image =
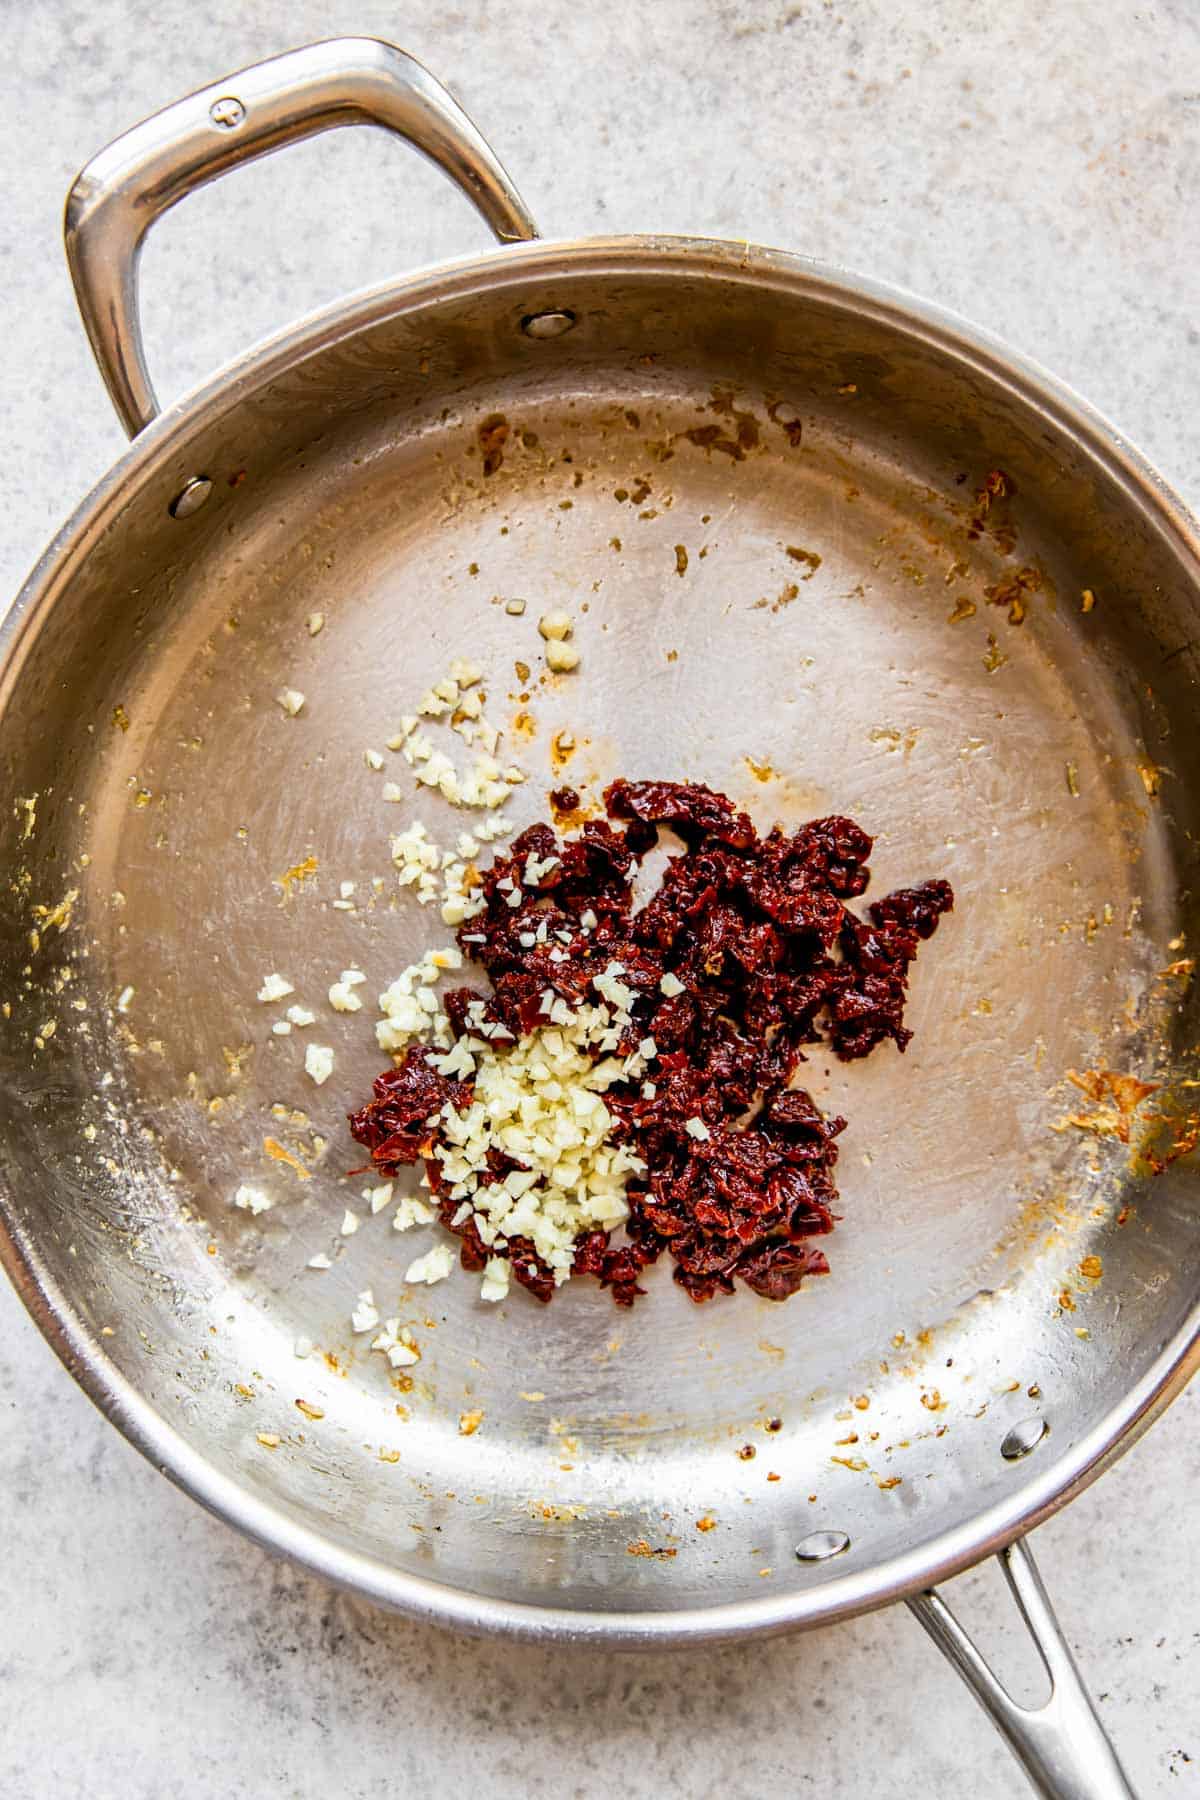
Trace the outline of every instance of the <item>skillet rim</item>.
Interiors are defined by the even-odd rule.
[[[211,1465],[121,1373],[46,1267],[32,1235],[20,1226],[0,1180],[0,1261],[41,1333],[94,1404],[158,1470],[210,1511],[264,1547],[377,1604],[467,1632],[631,1648],[720,1642],[832,1622],[911,1596],[970,1567],[1060,1509],[1131,1445],[1200,1367],[1200,1291],[1186,1319],[1112,1409],[1065,1454],[1025,1466],[1007,1499],[903,1555],[847,1572],[808,1591],[674,1611],[579,1611],[477,1596],[338,1547],[317,1530],[301,1525]],[[192,435],[296,364],[387,319],[483,288],[526,288],[540,277],[550,293],[566,278],[618,272],[740,279],[855,310],[973,368],[983,379],[1038,411],[1102,468],[1166,538],[1200,592],[1200,524],[1155,469],[1106,418],[1053,376],[988,332],[904,290],[806,257],[738,242],[687,237],[643,235],[532,242],[457,259],[353,294],[300,320],[247,351],[173,403],[126,448],[51,540],[0,623],[0,728],[24,655],[51,614],[56,597],[119,510],[182,456]]]

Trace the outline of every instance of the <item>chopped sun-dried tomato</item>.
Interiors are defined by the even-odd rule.
[[[826,1117],[793,1078],[807,1046],[826,1040],[843,1060],[859,1059],[889,1037],[902,1052],[912,1035],[902,1023],[910,963],[954,900],[945,880],[899,890],[871,905],[865,922],[843,904],[865,892],[873,840],[852,820],[836,816],[811,822],[789,835],[777,826],[763,838],[726,797],[697,784],[619,781],[604,794],[609,817],[627,822],[623,831],[593,820],[565,842],[545,823],[527,829],[482,877],[486,910],[459,933],[461,945],[492,979],[491,995],[465,988],[446,994],[445,1011],[455,1036],[464,1033],[469,1003],[484,1000],[487,1020],[517,1037],[546,1022],[541,1000],[548,988],[572,1006],[599,998],[591,982],[615,961],[634,997],[619,1054],[629,1055],[649,1036],[658,1050],[649,1074],[616,1083],[605,1093],[616,1138],[632,1147],[647,1167],[625,1190],[631,1212],[621,1242],[594,1230],[576,1241],[574,1273],[595,1275],[622,1306],[643,1292],[637,1277],[666,1250],[677,1282],[699,1303],[742,1282],[767,1299],[782,1300],[829,1264],[812,1240],[833,1230],[838,1194],[833,1176],[843,1119]],[[375,1098],[350,1118],[351,1132],[385,1176],[423,1158],[442,1221],[463,1239],[463,1266],[480,1269],[489,1254],[507,1254],[517,1280],[543,1301],[552,1297],[555,1281],[527,1239],[485,1250],[473,1218],[446,1194],[434,1148],[440,1108],[469,1105],[472,1085],[439,1075],[426,1048],[416,1047],[375,1082]],[[673,828],[685,847],[668,860],[656,892],[634,913],[631,887],[640,859],[656,842],[660,825]],[[516,1166],[496,1151],[495,1180]]]

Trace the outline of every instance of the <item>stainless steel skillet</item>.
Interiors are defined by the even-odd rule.
[[[176,1481],[265,1542],[382,1602],[470,1628],[648,1644],[788,1628],[908,1596],[983,1695],[1045,1794],[1126,1793],[1019,1547],[1006,1561],[1057,1683],[1049,1710],[1029,1716],[1005,1702],[926,1589],[1023,1533],[1084,1483],[1179,1387],[1195,1361],[1198,1277],[1193,993],[1197,560],[1193,524],[1110,428],[1010,353],[907,298],[755,247],[647,238],[514,247],[352,299],[274,341],[159,418],[137,348],[133,256],[154,215],[229,163],[333,123],[383,121],[438,157],[506,239],[531,236],[529,218],[493,159],[437,85],[399,52],[360,40],[301,51],[183,101],[97,158],[75,187],[67,228],[84,315],[121,414],[138,439],[49,550],[6,621],[0,704],[10,901],[2,921],[4,1258],[35,1316],[98,1403]],[[406,819],[362,762],[452,656],[484,664],[490,704],[531,775],[515,813],[542,814],[556,731],[575,736],[570,778],[596,786],[616,772],[691,775],[738,794],[763,822],[845,809],[878,833],[877,885],[947,873],[960,907],[916,970],[909,1056],[811,1072],[817,1098],[848,1115],[833,1274],[781,1308],[751,1297],[694,1309],[664,1271],[628,1318],[587,1290],[487,1311],[465,1279],[407,1292],[401,1275],[421,1244],[376,1220],[340,1237],[352,1152],[339,1118],[377,1069],[369,1027],[322,1007],[327,983],[353,962],[380,988],[439,933],[395,892],[386,839]],[[302,1073],[302,1043],[272,1037],[254,992],[274,968],[319,1008],[337,1076],[318,1092]],[[368,1284],[415,1329],[423,1361],[402,1392],[350,1336],[352,1297]],[[582,668],[522,703],[518,660],[537,668],[536,614],[549,603],[577,611]],[[497,414],[509,425],[501,466],[484,475],[478,428]],[[277,1198],[258,1221],[228,1204],[247,1179]],[[312,1171],[305,1180],[263,1150],[268,1137]],[[274,704],[284,686],[307,695],[297,719]],[[424,802],[431,831],[462,823]]]

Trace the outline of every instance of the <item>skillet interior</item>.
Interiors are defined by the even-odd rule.
[[[985,1513],[997,1532],[1081,1471],[1122,1399],[1188,1325],[1200,1259],[1193,1158],[1150,1177],[1138,1145],[1177,1150],[1197,1114],[1188,971],[1194,933],[1196,567],[1190,545],[1068,411],[865,288],[856,303],[796,260],[743,250],[626,244],[521,252],[381,295],[310,334],[308,353],[248,361],[219,404],[164,420],[15,619],[0,726],[13,900],[3,919],[4,1186],[18,1275],[65,1314],[68,1353],[117,1389],[114,1414],[204,1498],[268,1536],[385,1598],[464,1616],[474,1604],[565,1608],[595,1630],[624,1612],[802,1620],[879,1597],[882,1565],[931,1566]],[[521,824],[545,813],[549,737],[562,725],[580,742],[568,775],[597,789],[615,773],[695,777],[733,793],[763,824],[846,810],[878,835],[873,891],[941,873],[960,903],[914,971],[909,1055],[810,1065],[814,1095],[847,1117],[832,1275],[781,1308],[748,1294],[695,1309],[660,1267],[631,1315],[580,1282],[544,1311],[525,1295],[486,1309],[469,1277],[406,1293],[400,1276],[427,1239],[366,1222],[325,1275],[304,1271],[361,1187],[341,1115],[378,1069],[369,1020],[329,1014],[323,991],[352,962],[379,988],[446,931],[393,889],[387,835],[419,813],[440,838],[464,824],[438,802],[391,807],[362,759],[456,654],[484,664],[491,717],[535,716],[536,736],[506,740],[532,776],[511,810]],[[277,968],[317,1010],[338,1071],[319,1093],[301,1073],[302,1037],[273,1041],[255,989]],[[352,1297],[365,1286],[415,1328],[424,1355],[407,1393],[349,1335]],[[1064,1077],[1105,1068],[1163,1084],[1140,1108],[1129,1145],[1060,1122],[1094,1110]],[[576,613],[581,671],[524,690],[513,661],[537,662],[536,615],[551,604]],[[267,1134],[302,1150],[316,1130],[329,1148],[307,1183],[263,1158]],[[1028,1463],[1005,1463],[1000,1440],[1031,1412],[1050,1420],[1051,1438]],[[1019,627],[985,593],[1023,568],[1040,579]],[[791,1547],[818,1527],[849,1532],[847,1555],[801,1568]],[[483,477],[476,432],[492,413],[511,424],[502,467]],[[579,316],[568,336],[531,342],[520,319],[554,304]],[[197,470],[216,483],[202,512],[176,522],[166,503]],[[254,1223],[228,1202],[241,1180],[268,1185],[279,1204]],[[1016,492],[981,521],[975,492],[997,466]],[[276,877],[311,854],[320,871],[283,905]],[[308,696],[298,720],[273,703],[283,685]],[[357,882],[357,911],[333,910],[340,879]],[[306,1111],[302,1130],[271,1115],[273,1102]]]

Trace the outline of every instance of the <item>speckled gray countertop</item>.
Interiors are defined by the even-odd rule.
[[[64,1],[7,18],[3,165],[9,176],[0,242],[5,283],[3,591],[11,594],[44,541],[122,446],[74,313],[57,231],[62,197],[78,165],[110,136],[179,93],[283,47],[345,31],[388,36],[429,62],[467,105],[525,192],[547,236],[656,229],[756,239],[860,268],[940,299],[1039,358],[1121,423],[1193,505],[1200,504],[1200,12],[1187,0],[1015,0],[994,8],[953,0],[663,0],[605,5],[358,3]],[[171,1489],[91,1410],[4,1286],[0,1291],[0,1445],[8,1566],[0,1618],[0,1793],[49,1799],[148,1800],[387,1795],[742,1796],[1015,1795],[1021,1782],[988,1724],[903,1610],[788,1640],[690,1654],[625,1656],[473,1643],[367,1611],[237,1538]],[[174,392],[270,328],[348,289],[480,244],[478,221],[437,174],[364,133],[341,133],[235,175],[168,218],[144,260],[148,339],[160,391]],[[1117,1469],[1037,1534],[1037,1551],[1065,1627],[1141,1795],[1200,1794],[1200,1575],[1194,1495],[1200,1490],[1200,1396],[1191,1391]],[[1020,1686],[1030,1671],[997,1573],[985,1569],[954,1583],[955,1602]]]

